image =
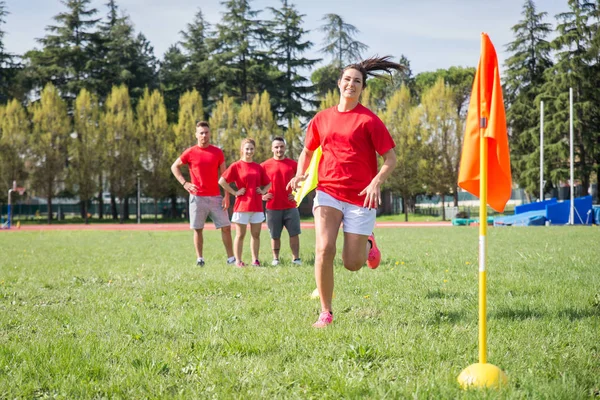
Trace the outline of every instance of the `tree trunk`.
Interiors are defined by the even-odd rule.
[[[103,193],[104,192],[100,191],[99,196],[99,204],[98,213],[98,217],[101,221],[103,218]]]
[[[408,210],[406,198],[405,196],[402,196],[402,201],[403,209],[405,216],[405,222],[408,222]]]
[[[119,219],[118,211],[117,208],[116,199],[113,193],[111,191],[111,207],[112,219],[115,220]]]
[[[124,220],[129,220],[129,196],[126,196],[123,200],[123,207],[124,212],[123,217]]]
[[[125,204],[124,198],[121,198],[121,211],[119,221],[120,224],[123,224],[124,222]]]
[[[445,193],[443,193],[441,194],[442,202],[442,221],[446,221],[445,206]]]
[[[50,225],[53,218],[52,211],[52,196],[48,196],[47,199],[48,212],[47,223]]]
[[[454,189],[453,197],[454,199],[454,207],[458,207],[459,203],[458,186],[455,186]]]
[[[88,201],[84,201],[83,203],[84,215],[85,224],[87,225],[89,224],[88,215]]]

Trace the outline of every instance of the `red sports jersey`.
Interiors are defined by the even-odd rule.
[[[219,169],[220,165],[224,163],[224,155],[221,149],[212,145],[204,148],[197,145],[187,149],[181,154],[180,159],[183,164],[188,164],[191,178],[191,183],[198,187],[198,191],[194,194],[198,196],[216,196],[220,195],[220,187],[217,180],[220,178]]]
[[[378,172],[377,153],[381,155],[394,148],[395,144],[389,132],[381,120],[372,112],[359,103],[353,110],[342,112],[338,111],[337,106],[332,107],[317,113],[308,125],[305,145],[308,150],[315,150],[321,145],[322,155],[318,171],[318,189],[340,200],[360,206],[364,204],[365,196],[359,196],[360,192],[367,187]]]
[[[229,166],[222,176],[228,183],[234,183],[238,189],[245,188],[246,190],[245,194],[236,197],[234,208],[234,212],[263,212],[262,196],[257,191],[258,187],[266,186],[270,181],[261,165],[255,162],[245,162],[240,160],[233,163]]]
[[[297,203],[293,200],[289,200],[289,196],[292,192],[291,188],[286,191],[286,186],[291,179],[295,176],[297,168],[297,162],[289,158],[285,158],[282,160],[278,160],[271,158],[261,164],[270,180],[272,184],[269,193],[273,193],[273,198],[266,203],[266,208],[272,210],[278,210],[295,208]]]

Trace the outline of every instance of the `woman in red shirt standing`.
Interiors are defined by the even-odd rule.
[[[389,132],[381,120],[371,111],[358,102],[368,75],[374,75],[372,71],[390,71],[405,69],[400,64],[389,62],[389,57],[372,58],[344,67],[339,79],[340,101],[338,105],[317,113],[308,125],[304,148],[299,158],[297,173],[287,186],[297,189],[306,178],[305,172],[311,160],[314,151],[320,146],[322,151],[318,172],[318,182],[313,208],[316,241],[315,252],[315,277],[321,303],[321,314],[313,326],[319,328],[325,327],[333,322],[332,302],[334,282],[333,265],[336,252],[336,237],[343,221],[344,240],[342,257],[345,268],[356,272],[366,263],[372,270],[379,266],[381,256],[372,233],[375,223],[376,209],[381,202],[381,186],[396,166],[395,144]],[[377,155],[383,156],[384,163],[378,172]]]
[[[255,149],[255,140],[248,138],[242,140],[240,152],[241,156],[240,160],[231,164],[219,179],[219,184],[229,193],[236,197],[232,222],[236,224],[236,235],[234,241],[234,254],[238,268],[247,266],[242,260],[243,244],[248,222],[250,223],[251,237],[251,250],[253,261],[252,266],[260,266],[259,258],[261,224],[265,219],[262,200],[262,195],[267,193],[271,185],[269,179],[261,165],[253,161],[253,157]],[[229,183],[235,183],[237,191],[232,188]]]

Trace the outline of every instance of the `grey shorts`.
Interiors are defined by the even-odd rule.
[[[267,225],[272,239],[280,239],[284,225],[287,230],[290,237],[296,236],[301,233],[299,212],[297,208],[289,208],[291,209],[277,210],[266,210],[267,220]]]
[[[222,207],[222,196],[198,196],[190,195],[189,199],[190,219],[190,229],[203,229],[207,218],[209,215],[217,229],[227,226],[230,226],[230,222],[228,214]]]

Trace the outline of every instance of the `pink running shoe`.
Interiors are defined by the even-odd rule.
[[[368,239],[371,243],[371,248],[369,252],[367,262],[367,266],[372,269],[376,269],[379,265],[381,260],[381,253],[378,248],[375,241],[374,234],[372,233],[369,237]]]
[[[252,266],[261,266],[261,264],[259,260],[254,260],[252,264]]]
[[[237,267],[240,268],[246,267],[246,264],[242,261],[238,261],[236,264]]]
[[[312,326],[315,328],[324,328],[333,323],[333,315],[330,311],[325,311],[320,314],[318,319]]]

